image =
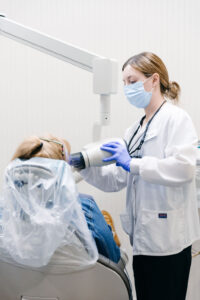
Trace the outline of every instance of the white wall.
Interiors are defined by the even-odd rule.
[[[200,80],[200,39],[200,20],[199,16],[200,4],[199,0],[108,0],[0,0],[0,13],[4,13],[7,17],[45,33],[104,56],[117,59],[120,67],[127,58],[142,51],[152,51],[159,55],[166,64],[169,71],[170,80],[175,80],[181,85],[182,95],[180,104],[191,115],[200,137],[200,124],[199,120],[200,104],[199,88]],[[18,144],[25,136],[47,132],[64,137],[69,140],[72,146],[72,151],[79,151],[83,145],[90,142],[92,137],[92,125],[99,117],[99,107],[98,96],[92,94],[92,75],[77,68],[59,61],[53,58],[0,36],[0,97],[1,101],[0,118],[0,139],[1,143],[0,154],[0,180],[4,169]],[[119,93],[112,97],[112,123],[110,127],[103,130],[103,137],[122,136],[125,129],[143,113],[130,106],[123,95],[121,76],[119,71]],[[82,182],[79,186],[79,190],[93,195],[101,208],[109,210],[113,216],[123,245],[131,256],[131,251],[127,237],[123,234],[119,219],[119,213],[125,208],[125,192],[109,194],[104,193]],[[128,269],[131,273],[131,264]]]

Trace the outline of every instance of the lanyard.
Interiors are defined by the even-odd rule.
[[[127,146],[128,151],[130,156],[136,158],[141,158],[141,156],[135,156],[133,155],[135,151],[141,150],[143,144],[145,140],[148,129],[152,121],[156,115],[160,110],[164,103],[166,103],[166,101],[165,99],[159,108],[158,108],[152,117],[148,122],[146,126],[145,130],[142,136],[142,138],[138,146],[133,151],[134,144],[131,149],[130,146],[134,138],[138,132],[138,131],[144,120],[146,116],[143,116],[138,127],[131,138]]]

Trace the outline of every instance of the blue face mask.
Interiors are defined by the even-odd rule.
[[[141,81],[128,85],[124,86],[124,93],[126,97],[130,103],[138,108],[146,108],[149,104],[152,96],[152,92],[149,92],[145,91],[143,82]]]

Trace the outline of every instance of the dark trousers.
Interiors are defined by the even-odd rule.
[[[139,255],[133,257],[133,268],[137,298],[137,300],[185,300],[187,290],[189,275],[191,264],[191,245],[178,254],[166,256],[149,256]]]

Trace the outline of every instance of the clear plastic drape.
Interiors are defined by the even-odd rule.
[[[63,271],[70,271],[79,270],[94,264],[98,258],[96,246],[88,227],[80,205],[78,201],[78,195],[71,170],[70,166],[64,161],[36,157],[29,160],[15,160],[9,164],[5,172],[5,183],[0,205],[0,259],[25,266],[48,269],[51,265],[56,273],[56,265]]]

